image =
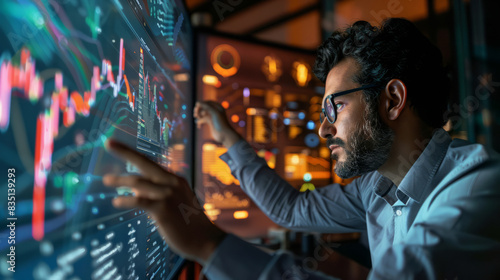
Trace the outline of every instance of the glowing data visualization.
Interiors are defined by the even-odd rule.
[[[111,199],[119,195],[131,195],[127,189],[110,190],[102,185],[102,176],[107,173],[136,173],[134,166],[120,161],[105,150],[104,143],[108,138],[115,138],[133,147],[166,168],[190,180],[192,175],[192,72],[191,62],[192,34],[182,2],[175,0],[7,0],[0,2],[0,113],[0,172],[6,174],[0,182],[0,217],[9,227],[0,227],[0,279],[169,279],[175,274],[183,260],[171,251],[156,230],[155,222],[141,209],[119,210],[112,208]]]

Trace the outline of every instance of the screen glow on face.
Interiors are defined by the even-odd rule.
[[[331,98],[327,98],[325,104],[325,110],[327,119],[332,123],[334,123],[336,120],[336,112],[333,101]]]

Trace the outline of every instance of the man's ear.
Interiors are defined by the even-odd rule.
[[[391,79],[387,84],[383,92],[382,93],[383,97],[381,101],[382,101],[383,108],[382,106],[383,113],[387,115],[387,119],[392,120],[396,120],[401,114],[405,107],[407,99],[407,90],[405,84],[401,80],[397,79]]]

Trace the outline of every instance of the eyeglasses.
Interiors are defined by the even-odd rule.
[[[354,92],[379,86],[379,84],[369,84],[371,85],[366,85],[361,87],[340,92],[332,94],[325,98],[322,110],[322,112],[320,115],[320,123],[323,123],[324,118],[326,117],[328,121],[332,124],[336,122],[337,116],[337,110],[336,106],[334,102],[334,98]]]

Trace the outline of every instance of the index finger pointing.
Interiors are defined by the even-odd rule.
[[[178,182],[177,177],[173,174],[169,173],[156,163],[150,160],[140,153],[117,141],[111,139],[106,142],[107,149],[117,155],[121,158],[129,161],[137,167],[143,175],[152,181],[156,183],[160,183],[165,181],[169,181],[175,184]]]

